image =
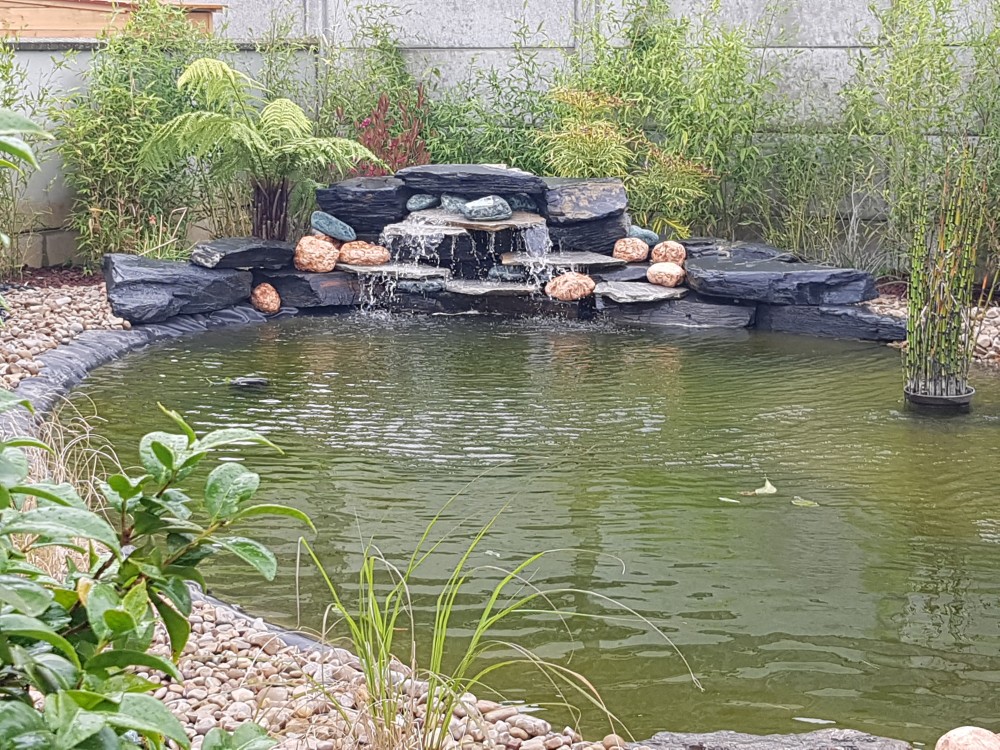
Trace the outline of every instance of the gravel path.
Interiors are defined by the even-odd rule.
[[[3,311],[3,324],[0,328],[0,385],[6,389],[13,389],[21,380],[39,373],[42,365],[35,358],[42,353],[67,343],[85,330],[116,329],[129,329],[130,323],[113,315],[108,304],[104,284],[99,278],[58,275],[41,282],[28,278],[24,284],[9,284],[0,293],[6,301],[9,310]],[[54,286],[45,282],[55,280]]]

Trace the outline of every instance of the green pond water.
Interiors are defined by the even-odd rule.
[[[464,318],[298,318],[179,340],[123,359],[94,373],[78,391],[92,399],[123,459],[134,462],[139,436],[170,425],[154,407],[157,400],[185,413],[199,430],[236,425],[259,429],[287,451],[283,457],[254,448],[244,460],[264,476],[261,499],[291,503],[311,514],[319,529],[315,544],[333,580],[351,585],[362,539],[373,536],[388,557],[403,562],[424,527],[447,498],[471,484],[444,516],[446,530],[462,522],[412,585],[418,621],[428,623],[435,595],[476,528],[507,502],[507,511],[470,563],[482,569],[459,602],[454,637],[462,639],[497,573],[537,551],[560,548],[540,565],[535,580],[609,596],[656,622],[679,647],[705,688],[697,690],[670,645],[634,620],[556,619],[532,614],[507,622],[497,635],[588,675],[638,739],[660,730],[706,731],[726,728],[759,733],[809,731],[819,720],[927,744],[958,724],[1000,725],[1000,376],[977,372],[974,412],[950,419],[910,414],[901,403],[898,352],[879,346],[773,335],[654,332],[565,323]],[[254,531],[280,555],[281,571],[270,584],[220,556],[209,571],[213,592],[275,622],[295,627],[296,543],[300,529],[282,518]],[[498,673],[492,683],[509,699],[550,702],[554,692],[543,676],[526,667]],[[318,626],[329,599],[312,567],[304,562],[298,579],[302,625]],[[577,594],[556,601],[569,611],[616,614],[610,606]],[[218,381],[251,373],[272,379],[267,391],[239,391]],[[779,489],[776,495],[746,498],[738,493],[761,486],[765,475]],[[794,496],[820,504],[818,508],[793,505]],[[544,713],[557,724],[564,713],[554,707]]]

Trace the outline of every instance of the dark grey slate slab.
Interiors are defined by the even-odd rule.
[[[407,187],[417,192],[466,194],[477,197],[509,193],[542,194],[545,189],[545,182],[541,178],[524,171],[507,167],[488,165],[446,164],[433,164],[404,168],[396,173],[396,177],[404,181]]]
[[[880,314],[861,306],[814,306],[758,305],[757,327],[764,330],[833,338],[854,339],[885,342],[906,340],[906,319]]]
[[[781,305],[842,305],[853,304],[877,297],[874,279],[869,273],[855,269],[843,269],[777,260],[739,260],[731,258],[704,256],[696,259],[689,259],[686,265],[688,285],[700,294],[714,297]]]
[[[360,285],[355,275],[337,271],[323,274],[287,270],[270,272],[266,271],[257,272],[254,277],[255,283],[269,283],[274,286],[281,298],[282,304],[300,308],[357,305],[360,299]]]
[[[691,734],[663,732],[642,743],[654,750],[912,750],[911,745],[903,741],[880,737],[849,729],[824,729],[808,733],[785,735],[751,735],[728,731],[722,731],[700,734]]]
[[[670,288],[646,282],[607,282],[603,281],[598,283],[594,291],[594,296],[603,297],[618,303],[640,303],[682,298],[687,295],[688,291],[685,287]]]
[[[379,233],[386,225],[400,221],[407,215],[407,201],[413,194],[402,181],[390,176],[382,177],[360,177],[348,179],[316,190],[317,203],[322,210],[345,222],[356,232],[358,237],[368,239],[363,235]]]
[[[597,220],[549,227],[549,233],[553,246],[562,251],[588,251],[608,255],[612,254],[615,242],[627,236],[632,221],[626,212],[618,216]]]
[[[624,267],[603,269],[593,271],[590,275],[598,282],[646,282],[649,263],[637,263],[635,264],[628,264]]]
[[[109,254],[104,257],[103,267],[109,302],[115,314],[133,323],[151,323],[166,320],[178,315],[211,312],[246,300],[250,296],[251,272],[227,269],[208,269],[185,262],[162,261],[121,254]]]
[[[294,245],[276,240],[263,240],[256,238],[221,238],[200,243],[194,247],[191,256],[191,262],[202,267],[223,269],[246,268],[278,269],[288,267],[292,264],[294,253]]]
[[[622,304],[606,298],[597,298],[597,310],[602,315],[618,322],[634,325],[691,328],[716,328],[739,329],[752,326],[754,321],[755,307],[750,306],[719,304],[703,300],[692,295],[682,299],[657,302]]]
[[[560,225],[605,219],[620,216],[627,209],[627,197],[622,181],[614,178],[590,179],[556,178],[547,178],[545,195],[546,209],[545,214],[550,225]]]

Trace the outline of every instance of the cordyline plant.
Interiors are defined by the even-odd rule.
[[[267,102],[262,85],[218,59],[202,58],[189,65],[177,81],[178,87],[191,95],[203,109],[181,114],[159,128],[142,152],[144,161],[153,168],[173,163],[178,159],[192,158],[217,181],[245,182],[251,189],[252,234],[260,238],[285,240],[289,232],[289,207],[296,189],[311,188],[318,177],[331,173],[344,174],[362,161],[381,163],[368,149],[351,139],[315,136],[313,124],[299,105],[283,97]]]
[[[383,93],[369,116],[355,124],[359,142],[380,159],[378,163],[362,162],[351,173],[360,176],[377,176],[391,174],[405,167],[428,164],[431,160],[424,136],[424,130],[429,111],[429,106],[423,86],[418,86],[415,96],[407,95],[400,97],[394,106],[387,95]]]
[[[223,429],[199,437],[178,414],[164,410],[181,431],[177,434],[153,432],[139,443],[143,474],[115,474],[99,485],[111,521],[90,510],[71,485],[29,481],[26,448],[50,450],[34,438],[16,438],[0,443],[0,750],[36,748],[116,750],[133,747],[163,748],[168,739],[185,749],[191,745],[179,720],[149,692],[159,686],[135,673],[137,669],[160,673],[179,682],[182,678],[175,664],[190,636],[191,582],[205,584],[197,566],[215,552],[229,551],[270,580],[277,570],[274,555],[259,542],[230,533],[232,527],[259,516],[286,515],[313,526],[306,515],[287,506],[250,504],[260,478],[237,462],[223,462],[209,474],[202,493],[188,495],[180,485],[213,451],[236,444],[274,445],[249,429]],[[216,728],[203,740],[206,750],[265,750],[274,744],[257,725],[247,724],[231,736]],[[85,564],[68,563],[65,573],[56,578],[33,563],[34,556],[45,546],[75,551]],[[167,631],[173,661],[150,652],[157,624]],[[31,404],[0,390],[0,413]]]

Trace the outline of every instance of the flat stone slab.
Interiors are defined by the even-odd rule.
[[[651,302],[683,298],[688,293],[688,289],[684,287],[671,288],[644,282],[617,282],[599,282],[594,291],[595,296],[604,297],[619,303],[632,303]]]
[[[468,219],[461,215],[438,208],[414,212],[410,217],[427,224],[458,228],[474,231],[495,232],[507,230],[522,230],[538,226],[545,226],[545,219],[541,215],[522,211],[514,211],[510,218],[501,220],[478,220]]]
[[[408,280],[446,279],[450,277],[450,269],[426,265],[398,263],[385,264],[369,266],[348,264],[338,264],[337,269],[348,273],[352,273],[361,276],[383,276]]]
[[[501,296],[505,297],[518,296],[529,296],[538,292],[538,287],[532,284],[508,282],[455,279],[446,282],[445,291],[454,294],[477,297],[490,296]]]
[[[273,240],[265,240],[241,237],[242,238],[221,238],[196,244],[190,256],[191,263],[210,269],[277,269],[289,267],[292,263],[295,247],[290,243]]]
[[[650,263],[631,263],[621,267],[596,270],[590,274],[597,282],[645,282],[647,278],[647,273]]]
[[[103,271],[110,305],[114,314],[133,323],[158,323],[179,315],[214,312],[246,300],[250,297],[252,274],[248,271],[229,269],[209,269],[186,262],[156,260],[127,254],[107,254],[103,260]]]
[[[300,308],[313,307],[335,307],[355,305],[360,302],[360,284],[356,275],[335,271],[331,273],[311,273],[292,270],[260,271],[254,273],[254,284],[268,283],[275,287],[282,300],[282,305]]]
[[[535,256],[525,253],[512,253],[503,253],[501,257],[501,265],[510,266],[561,268],[591,268],[595,269],[616,268],[623,267],[627,264],[624,260],[592,252],[561,252]]]
[[[743,260],[707,255],[689,259],[686,265],[688,285],[700,294],[715,297],[780,305],[850,305],[877,297],[874,279],[869,273],[855,269],[844,269],[780,260]]]
[[[348,179],[316,190],[317,203],[321,209],[346,223],[360,235],[380,232],[386,225],[400,221],[408,214],[406,203],[413,193],[402,181],[393,177],[359,177]]]
[[[430,164],[404,168],[396,173],[396,177],[403,181],[407,187],[415,191],[435,194],[446,193],[468,194],[477,197],[496,194],[519,193],[538,195],[545,191],[546,185],[543,179],[525,171],[498,165],[442,164]]]
[[[740,329],[752,326],[755,318],[755,306],[743,306],[712,303],[689,296],[681,299],[652,302],[622,304],[603,297],[597,299],[597,309],[603,314],[618,322],[643,326],[670,327],[703,329],[707,328]]]
[[[549,223],[557,225],[604,219],[621,215],[627,208],[627,198],[624,186],[621,180],[613,178],[589,179],[561,178],[546,178],[547,189],[545,193],[546,213]]]
[[[831,338],[854,339],[883,342],[904,341],[907,336],[907,324],[905,318],[881,314],[861,306],[812,306],[758,305],[757,327],[764,330]]]
[[[642,743],[654,750],[912,750],[911,745],[903,741],[880,737],[849,729],[824,729],[808,733],[785,735],[753,735],[727,731],[697,734],[663,732]]]

